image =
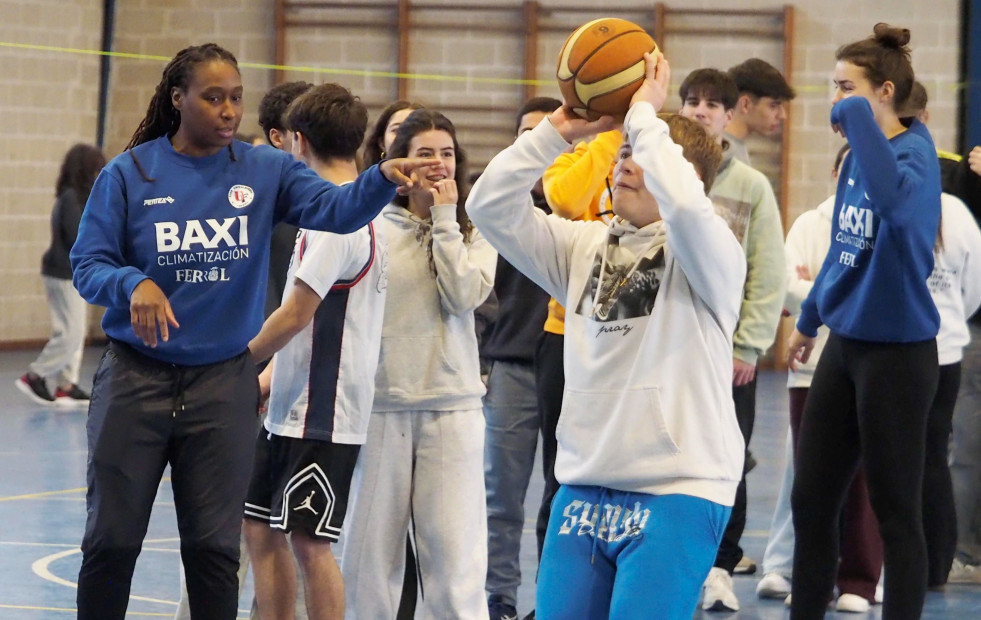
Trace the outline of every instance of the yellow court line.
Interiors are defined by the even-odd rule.
[[[513,78],[498,78],[450,75],[347,69],[293,65],[281,65],[261,63],[238,62],[240,68],[247,68],[341,75],[450,82],[479,83],[489,83],[511,85],[552,85],[552,80],[529,80]],[[104,56],[119,58],[168,62],[170,57],[143,54],[42,45],[17,43],[0,41],[0,47],[73,54]]]
[[[76,488],[59,490],[12,496],[0,497],[0,502],[30,499],[60,495],[87,491],[87,487]],[[162,483],[171,481],[171,477],[161,477],[161,483]],[[0,46],[2,46],[2,42],[0,42]]]
[[[79,488],[67,489],[55,491],[51,491],[28,494],[18,495],[14,496],[0,497],[0,502],[13,501],[17,500],[30,499],[81,492],[87,491],[87,487],[81,487]]]
[[[554,80],[478,77],[470,76],[363,70],[295,65],[282,65],[263,63],[240,62],[239,67],[246,68],[338,75],[445,82],[548,86],[554,85]],[[7,48],[72,54],[102,56],[117,58],[163,62],[169,62],[171,57],[157,55],[33,44],[0,41],[0,48]],[[792,84],[798,92],[827,92],[828,86],[824,84]],[[956,91],[966,87],[968,83],[958,82],[941,85],[945,88]]]

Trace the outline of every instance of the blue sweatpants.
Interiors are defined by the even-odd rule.
[[[683,495],[658,496],[618,491],[601,487],[562,485],[553,501],[539,573],[536,602],[536,617],[540,620],[690,620],[697,605],[700,589],[714,561],[731,509],[704,499]]]

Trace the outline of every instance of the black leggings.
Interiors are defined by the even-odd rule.
[[[860,459],[865,467],[871,503],[878,521],[884,545],[886,578],[883,619],[920,618],[925,595],[927,579],[927,558],[922,521],[922,493],[927,417],[939,381],[936,340],[903,344],[887,344],[853,340],[831,334],[819,360],[808,396],[801,426],[792,499],[792,507],[796,536],[791,620],[823,618],[834,587],[838,555],[838,519],[846,492]]]
[[[957,521],[950,469],[948,463],[948,451],[953,415],[960,383],[961,363],[941,365],[937,392],[930,410],[926,438],[926,453],[923,490],[923,521],[928,553],[928,587],[935,588],[945,584],[956,552],[957,542]]]

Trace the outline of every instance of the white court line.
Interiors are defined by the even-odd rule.
[[[32,565],[32,572],[41,578],[56,584],[71,588],[77,589],[77,583],[66,580],[55,575],[49,569],[50,564],[56,561],[72,555],[81,553],[81,549],[76,546],[73,548],[46,556],[35,561]],[[178,602],[134,595],[130,595],[130,599],[147,602],[171,605],[178,605]],[[144,547],[143,551],[159,551],[179,554],[179,550],[148,547]],[[146,540],[147,543],[174,542],[180,538],[165,538],[161,539]]]
[[[43,557],[35,561],[32,565],[32,572],[39,577],[47,581],[77,590],[77,583],[58,577],[50,571],[49,566],[56,561],[72,555],[81,553],[81,549],[76,545],[71,545],[72,548]],[[179,602],[135,595],[131,594],[129,598],[133,601],[137,601],[177,606]],[[16,606],[0,604],[0,609],[8,608],[13,609],[33,609],[54,611],[77,612],[73,609],[41,608],[36,607]],[[51,543],[20,543],[9,541],[0,541],[0,544],[32,546],[70,546]],[[144,546],[141,550],[174,553],[179,553],[179,549],[172,549]],[[146,539],[144,543],[157,543],[178,542],[180,538],[162,538],[158,539]],[[164,616],[169,617],[173,614],[142,613],[127,611],[128,615],[155,616]],[[239,612],[248,614],[251,610],[238,610]]]

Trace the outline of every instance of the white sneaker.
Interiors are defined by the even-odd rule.
[[[849,593],[843,593],[837,600],[835,607],[837,611],[849,613],[864,613],[869,611],[871,606],[868,600],[861,596]]]
[[[791,583],[784,577],[777,573],[767,573],[759,582],[756,588],[756,593],[760,598],[769,599],[782,599],[791,593]]]
[[[708,611],[736,611],[740,609],[738,600],[733,590],[733,579],[725,569],[713,567],[703,585],[702,609]]]
[[[948,576],[948,584],[966,584],[981,585],[981,566],[964,563],[960,558],[955,558]]]

